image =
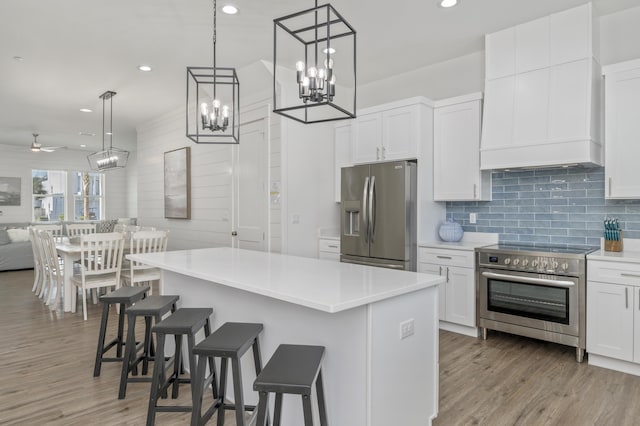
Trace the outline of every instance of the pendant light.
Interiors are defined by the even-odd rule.
[[[102,126],[102,150],[93,153],[87,156],[91,169],[98,171],[106,171],[126,167],[129,155],[128,151],[113,147],[112,143],[113,135],[113,98],[117,93],[113,91],[106,91],[98,97],[102,100],[103,117]],[[105,133],[106,111],[106,102],[109,101],[109,131]],[[109,148],[105,150],[105,135],[109,135]]]
[[[315,7],[274,20],[274,78],[273,82],[274,112],[306,124],[311,123],[355,118],[356,98],[356,31],[329,3],[319,6],[315,0]]]
[[[213,67],[187,67],[187,74],[186,136],[196,143],[213,144],[239,144],[239,83],[235,68],[218,67],[216,61],[216,23],[217,7],[216,0],[213,0]]]

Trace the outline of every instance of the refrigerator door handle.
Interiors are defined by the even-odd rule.
[[[369,207],[368,209],[369,217],[370,239],[372,243],[374,239],[376,217],[375,216],[375,176],[371,176],[371,182],[369,190]]]
[[[369,187],[369,177],[367,176],[364,183],[362,201],[362,209],[361,214],[364,219],[365,231],[365,242],[368,243],[369,241],[369,223],[367,211],[367,198]]]

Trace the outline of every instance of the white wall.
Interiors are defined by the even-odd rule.
[[[84,151],[68,149],[62,149],[49,153],[42,152],[36,153],[30,151],[28,143],[24,146],[6,145],[0,145],[0,176],[7,177],[21,177],[21,206],[0,206],[0,222],[31,222],[32,210],[32,169],[79,171],[90,171],[87,159],[88,152]],[[106,205],[105,218],[112,219],[128,216],[128,189],[126,179],[126,169],[111,170],[105,173],[105,199]],[[67,218],[72,212],[72,198],[67,196]],[[71,181],[69,176],[67,180],[68,194],[71,190]]]
[[[604,16],[600,18],[601,62],[602,65],[607,65],[624,61],[640,58],[640,24],[640,6],[633,8],[627,9],[620,12]]]

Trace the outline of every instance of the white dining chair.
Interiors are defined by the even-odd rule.
[[[88,223],[84,224],[66,224],[66,233],[68,237],[73,237],[81,235],[91,234],[96,232],[96,224],[92,223]]]
[[[87,290],[109,287],[119,288],[124,244],[123,234],[114,232],[112,233],[98,233],[81,235],[80,246],[81,246],[80,273],[74,275],[71,279],[72,285],[82,289],[83,307],[83,319],[87,320]],[[72,311],[76,312],[76,305],[77,291],[72,291]]]
[[[33,228],[39,231],[45,231],[49,233],[55,238],[61,238],[63,235],[63,225],[61,224],[44,224],[42,225],[34,225]]]
[[[155,231],[140,231],[132,233],[129,245],[129,250],[130,254],[135,254],[161,252],[166,251],[168,240],[168,233],[165,231]],[[124,284],[133,285],[137,285],[149,282],[149,295],[152,295],[152,282],[156,281],[160,282],[161,277],[161,273],[160,269],[137,261],[129,260],[123,268],[121,276]]]
[[[35,227],[29,227],[29,233],[34,261],[34,283],[32,288],[32,292],[39,296],[42,290],[43,285],[43,281],[45,278],[45,274],[43,274],[41,250],[41,243],[40,238]]]
[[[63,273],[63,267],[60,263],[56,247],[56,243],[53,235],[44,229],[40,231],[37,231],[40,237],[43,250],[44,262],[47,264],[45,269],[48,286],[48,290],[46,294],[46,305],[50,305],[53,299],[55,300],[54,307],[56,307],[60,305],[62,301]],[[53,298],[54,292],[55,288],[55,299]]]

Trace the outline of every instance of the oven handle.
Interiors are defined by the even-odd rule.
[[[482,272],[482,276],[489,278],[501,279],[520,282],[524,283],[539,284],[549,285],[553,286],[562,287],[571,287],[575,285],[575,283],[571,281],[555,280],[536,278],[517,276],[512,275],[500,274],[489,272]]]

